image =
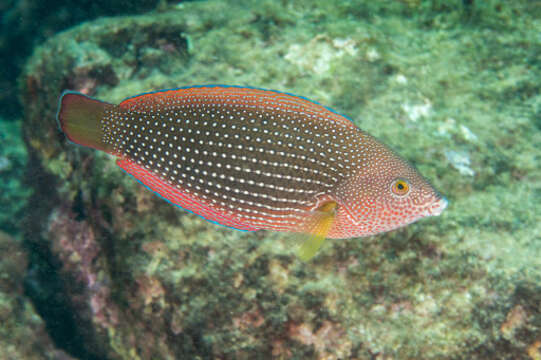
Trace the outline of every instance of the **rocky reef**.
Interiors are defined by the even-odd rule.
[[[41,1],[5,0],[0,3],[0,47],[6,51],[0,59],[0,67],[2,71],[0,75],[0,116],[8,118],[15,118],[19,116],[20,110],[16,88],[16,81],[26,60],[31,54],[34,47],[53,35],[57,32],[64,30],[81,22],[90,20],[100,16],[109,16],[123,14],[133,14],[140,13],[154,9],[159,5],[160,0],[133,0],[128,2],[112,0],[105,2],[89,2],[85,1],[77,2],[59,0]],[[165,0],[161,3],[166,4]]]
[[[2,184],[2,190],[0,193],[0,203],[5,205],[0,213],[0,231],[12,233],[16,233],[24,221],[24,211],[26,202],[32,190],[24,184],[27,160],[27,155],[25,147],[21,137],[21,121],[5,121],[0,117],[0,181]]]
[[[74,359],[63,351],[56,348],[48,333],[46,325],[36,312],[32,303],[24,294],[23,287],[23,279],[26,273],[27,257],[24,248],[13,238],[7,234],[0,231],[0,277],[0,321],[2,325],[0,329],[0,346],[1,352],[0,359],[19,359],[38,360],[42,359],[53,360],[67,360]]]
[[[26,209],[23,229],[29,264],[24,285],[55,344],[76,359],[245,359],[541,359],[541,147],[541,38],[541,10],[535,2],[401,1],[385,6],[376,2],[336,2],[303,0],[294,2],[209,1],[184,3],[152,14],[101,19],[78,26],[47,40],[34,53],[20,79],[24,117],[23,130],[31,170],[25,178],[33,192]],[[55,114],[58,97],[65,88],[75,90],[112,102],[149,90],[210,83],[241,84],[287,91],[304,95],[349,115],[358,126],[383,140],[411,161],[451,200],[444,214],[381,236],[327,242],[316,258],[307,264],[297,259],[289,237],[268,232],[244,233],[210,224],[159,199],[122,172],[111,157],[68,143],[56,127]]]

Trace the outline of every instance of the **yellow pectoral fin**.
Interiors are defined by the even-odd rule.
[[[314,225],[310,227],[309,232],[307,235],[308,237],[299,248],[298,255],[301,260],[306,262],[313,258],[325,240],[329,231],[331,229],[335,219],[335,209],[338,203],[334,202],[330,202],[323,205],[315,212]]]
[[[310,234],[308,239],[303,242],[298,251],[298,255],[301,260],[306,262],[313,258],[319,249],[322,245],[326,238],[326,235],[319,235],[319,236]]]

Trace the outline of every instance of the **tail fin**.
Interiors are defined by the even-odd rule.
[[[77,92],[70,91],[66,91],[60,96],[57,115],[57,121],[60,128],[70,141],[85,146],[108,152],[112,151],[112,145],[103,141],[103,131],[101,123],[107,109],[114,106],[114,105],[99,101]]]

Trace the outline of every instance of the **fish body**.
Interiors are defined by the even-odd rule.
[[[240,230],[253,231],[261,229],[312,234],[320,238],[345,238],[365,236],[391,230],[430,215],[439,215],[447,205],[446,200],[407,162],[383,144],[354,125],[350,120],[334,111],[302,97],[274,91],[234,86],[198,86],[144,94],[129,98],[117,105],[105,103],[75,92],[65,92],[61,97],[57,116],[60,128],[71,141],[118,156],[117,164],[149,188],[172,203],[214,222]]]

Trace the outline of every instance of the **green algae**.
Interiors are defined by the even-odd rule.
[[[20,240],[12,237],[5,233],[0,231],[0,276],[0,321],[2,325],[0,329],[0,347],[2,351],[1,357],[5,359],[52,359],[64,359],[68,360],[72,358],[62,351],[56,348],[46,330],[45,324],[28,298],[23,295],[23,284],[27,263],[27,252],[22,248]]]
[[[16,88],[16,82],[27,59],[31,54],[35,46],[54,34],[84,21],[94,19],[99,16],[110,16],[122,14],[135,14],[151,10],[159,5],[163,1],[155,0],[131,1],[127,3],[123,1],[110,1],[106,3],[95,4],[79,3],[68,3],[61,1],[38,2],[14,1],[9,0],[0,4],[2,21],[0,25],[0,44],[6,55],[0,58],[0,67],[3,71],[0,75],[1,90],[0,95],[0,114],[7,117],[19,117],[22,111],[21,105],[18,101],[18,92],[11,89]]]
[[[293,3],[266,1],[234,3],[214,2],[187,3],[163,13],[97,20],[55,37],[37,51],[27,68],[22,97],[30,100],[24,125],[31,153],[40,159],[42,170],[58,182],[56,198],[62,201],[33,216],[39,222],[55,214],[56,232],[44,223],[44,236],[66,267],[59,276],[70,280],[73,273],[100,277],[102,292],[68,290],[64,296],[78,300],[82,308],[99,299],[102,313],[80,310],[90,319],[83,324],[96,330],[87,338],[110,358],[213,358],[408,358],[443,359],[532,358],[540,331],[541,258],[539,221],[541,138],[539,119],[540,68],[539,7],[529,2],[392,2],[353,2],[301,1]],[[296,259],[293,240],[279,234],[238,232],[211,224],[162,202],[116,168],[112,158],[62,142],[53,122],[56,98],[65,86],[87,91],[101,99],[114,102],[143,91],[206,83],[243,84],[288,91],[312,98],[350,116],[357,125],[386,142],[415,164],[451,202],[441,217],[427,219],[395,232],[371,238],[328,241],[310,264]],[[95,260],[85,262],[80,247],[59,245],[70,227],[93,230],[86,240],[96,245]],[[135,342],[142,338],[150,340],[143,345]],[[78,221],[65,221],[79,214]]]

